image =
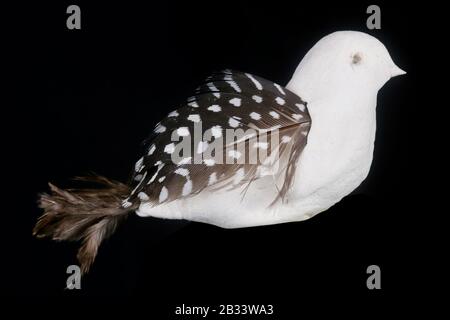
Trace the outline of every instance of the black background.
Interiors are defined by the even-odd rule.
[[[317,1],[255,3],[221,1],[198,3],[104,3],[62,2],[51,4],[22,4],[2,14],[15,17],[7,22],[6,68],[10,71],[11,99],[4,111],[8,123],[3,126],[4,149],[8,151],[3,178],[4,235],[4,293],[17,302],[37,302],[45,313],[56,306],[64,306],[71,314],[87,305],[112,314],[125,309],[128,315],[144,311],[144,317],[151,319],[158,313],[161,319],[173,316],[175,306],[183,303],[196,305],[241,304],[274,304],[276,319],[293,318],[292,314],[301,314],[308,307],[318,312],[339,310],[332,302],[339,301],[340,308],[352,310],[356,305],[367,307],[367,312],[389,313],[387,308],[399,304],[398,298],[407,294],[414,296],[418,287],[417,253],[421,248],[413,224],[422,213],[417,202],[417,175],[413,175],[417,158],[413,146],[417,139],[417,95],[414,84],[418,69],[415,57],[420,31],[410,32],[417,15],[408,5],[381,4],[382,29],[371,31],[366,28],[366,9],[370,2],[327,4]],[[70,184],[69,178],[92,171],[119,180],[126,180],[134,163],[140,156],[140,144],[156,123],[186,97],[209,72],[223,68],[243,70],[285,85],[306,51],[322,37],[336,30],[356,30],[370,33],[385,43],[394,61],[409,74],[391,80],[379,91],[377,114],[378,126],[374,159],[370,175],[360,188],[329,210],[305,222],[234,230],[226,230],[203,224],[143,218],[132,215],[102,247],[91,272],[82,280],[82,290],[65,290],[67,266],[75,263],[77,245],[32,239],[31,230],[40,212],[36,206],[37,193],[47,190],[47,180],[64,187]],[[66,29],[66,9],[69,4],[81,5],[82,30]],[[382,290],[368,290],[366,268],[372,264],[380,265],[382,273]]]

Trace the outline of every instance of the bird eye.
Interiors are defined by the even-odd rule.
[[[361,52],[360,54],[359,52],[352,55],[352,64],[357,65],[361,62],[362,58]]]

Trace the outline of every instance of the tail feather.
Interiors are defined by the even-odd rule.
[[[126,218],[129,212],[133,211],[137,208],[137,204],[124,208],[121,201],[129,195],[129,186],[97,175],[88,177],[78,177],[77,180],[97,184],[102,187],[89,189],[69,189],[63,190],[49,183],[51,194],[41,194],[38,203],[40,208],[44,209],[44,213],[39,219],[32,233],[38,238],[47,237],[59,241],[82,241],[77,257],[81,265],[82,273],[88,272],[98,252],[98,248],[104,239],[108,238],[116,229],[120,222]]]

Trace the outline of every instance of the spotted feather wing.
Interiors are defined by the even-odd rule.
[[[124,203],[130,205],[138,198],[142,201],[156,205],[197,194],[206,188],[217,189],[228,188],[232,189],[251,182],[265,175],[283,175],[282,184],[278,186],[279,194],[275,200],[283,199],[292,183],[298,159],[306,143],[311,121],[305,102],[295,94],[275,83],[247,73],[226,70],[211,75],[196,90],[195,95],[187,99],[186,103],[171,113],[157,125],[147,143],[146,153],[136,164],[133,179],[133,190],[130,196]],[[276,165],[277,171],[272,170]],[[233,134],[233,139],[228,138]]]

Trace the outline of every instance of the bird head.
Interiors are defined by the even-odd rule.
[[[321,96],[338,92],[347,93],[350,89],[354,92],[358,91],[377,92],[390,78],[407,73],[395,64],[385,46],[376,38],[365,33],[352,31],[339,31],[325,36],[311,48],[299,65],[291,81],[287,87],[304,97],[307,101]]]

